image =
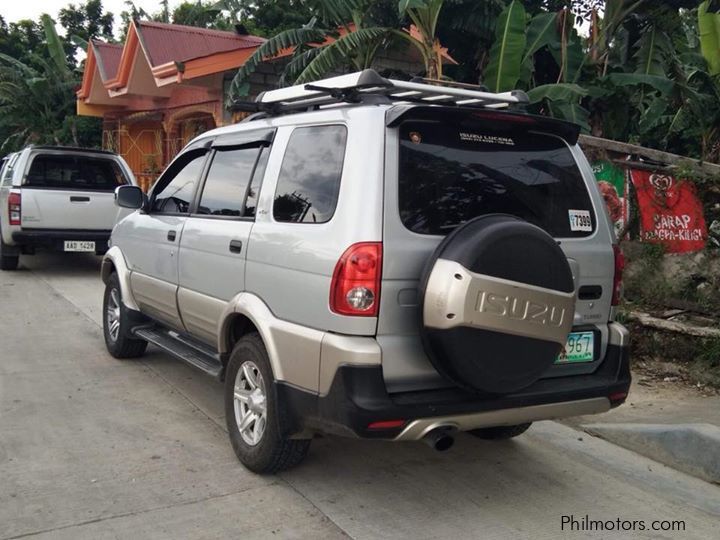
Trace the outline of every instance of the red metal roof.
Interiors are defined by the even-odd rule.
[[[116,77],[123,49],[123,45],[106,43],[101,41],[93,40],[92,43],[96,52],[96,59],[101,77],[103,82]]]
[[[137,26],[142,46],[152,67],[158,66],[171,62],[184,62],[218,53],[256,47],[264,42],[264,38],[248,35],[240,35],[234,32],[220,31],[173,24],[144,21],[137,21]]]

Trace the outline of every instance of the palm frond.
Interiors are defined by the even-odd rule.
[[[324,50],[320,47],[312,47],[307,50],[297,54],[293,58],[287,65],[283,71],[279,79],[278,84],[279,87],[287,86],[293,83],[307,67],[313,59],[314,59]]]
[[[379,44],[390,36],[393,32],[390,28],[372,27],[357,30],[344,35],[333,42],[322,47],[321,51],[307,66],[297,78],[296,85],[319,79],[328,73],[350,62],[357,57],[363,59],[362,63],[372,62],[372,58],[368,58],[362,53],[371,48],[376,51]],[[355,69],[362,69],[370,66],[355,64]]]
[[[267,40],[255,52],[238,71],[233,79],[230,89],[230,100],[249,94],[249,77],[263,61],[276,56],[286,50],[308,43],[320,43],[325,40],[326,32],[321,29],[312,27],[304,27],[284,31]]]
[[[10,66],[18,70],[24,74],[28,76],[33,76],[37,75],[37,71],[30,66],[19,60],[13,57],[3,53],[0,53],[0,62],[4,63],[8,66]]]

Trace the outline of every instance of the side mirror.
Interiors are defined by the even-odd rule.
[[[143,191],[138,186],[124,185],[116,188],[115,193],[115,204],[120,207],[132,209],[134,210],[143,208],[147,201],[147,197]]]

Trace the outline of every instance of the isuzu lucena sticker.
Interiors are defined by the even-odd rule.
[[[592,230],[592,222],[590,212],[586,210],[578,210],[570,209],[568,211],[571,231],[576,232],[576,231],[591,232]]]
[[[496,144],[511,146],[516,145],[512,138],[493,135],[464,132],[459,132],[459,136],[462,141]]]

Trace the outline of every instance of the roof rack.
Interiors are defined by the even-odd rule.
[[[363,71],[326,79],[309,84],[303,84],[261,93],[252,104],[238,104],[238,109],[261,111],[275,114],[339,103],[415,102],[427,104],[435,104],[489,108],[504,108],[509,106],[527,104],[529,100],[525,92],[517,90],[503,93],[493,93],[480,89],[470,89],[468,85],[444,84],[440,81],[429,83],[425,82],[405,81],[384,78],[371,68]]]

